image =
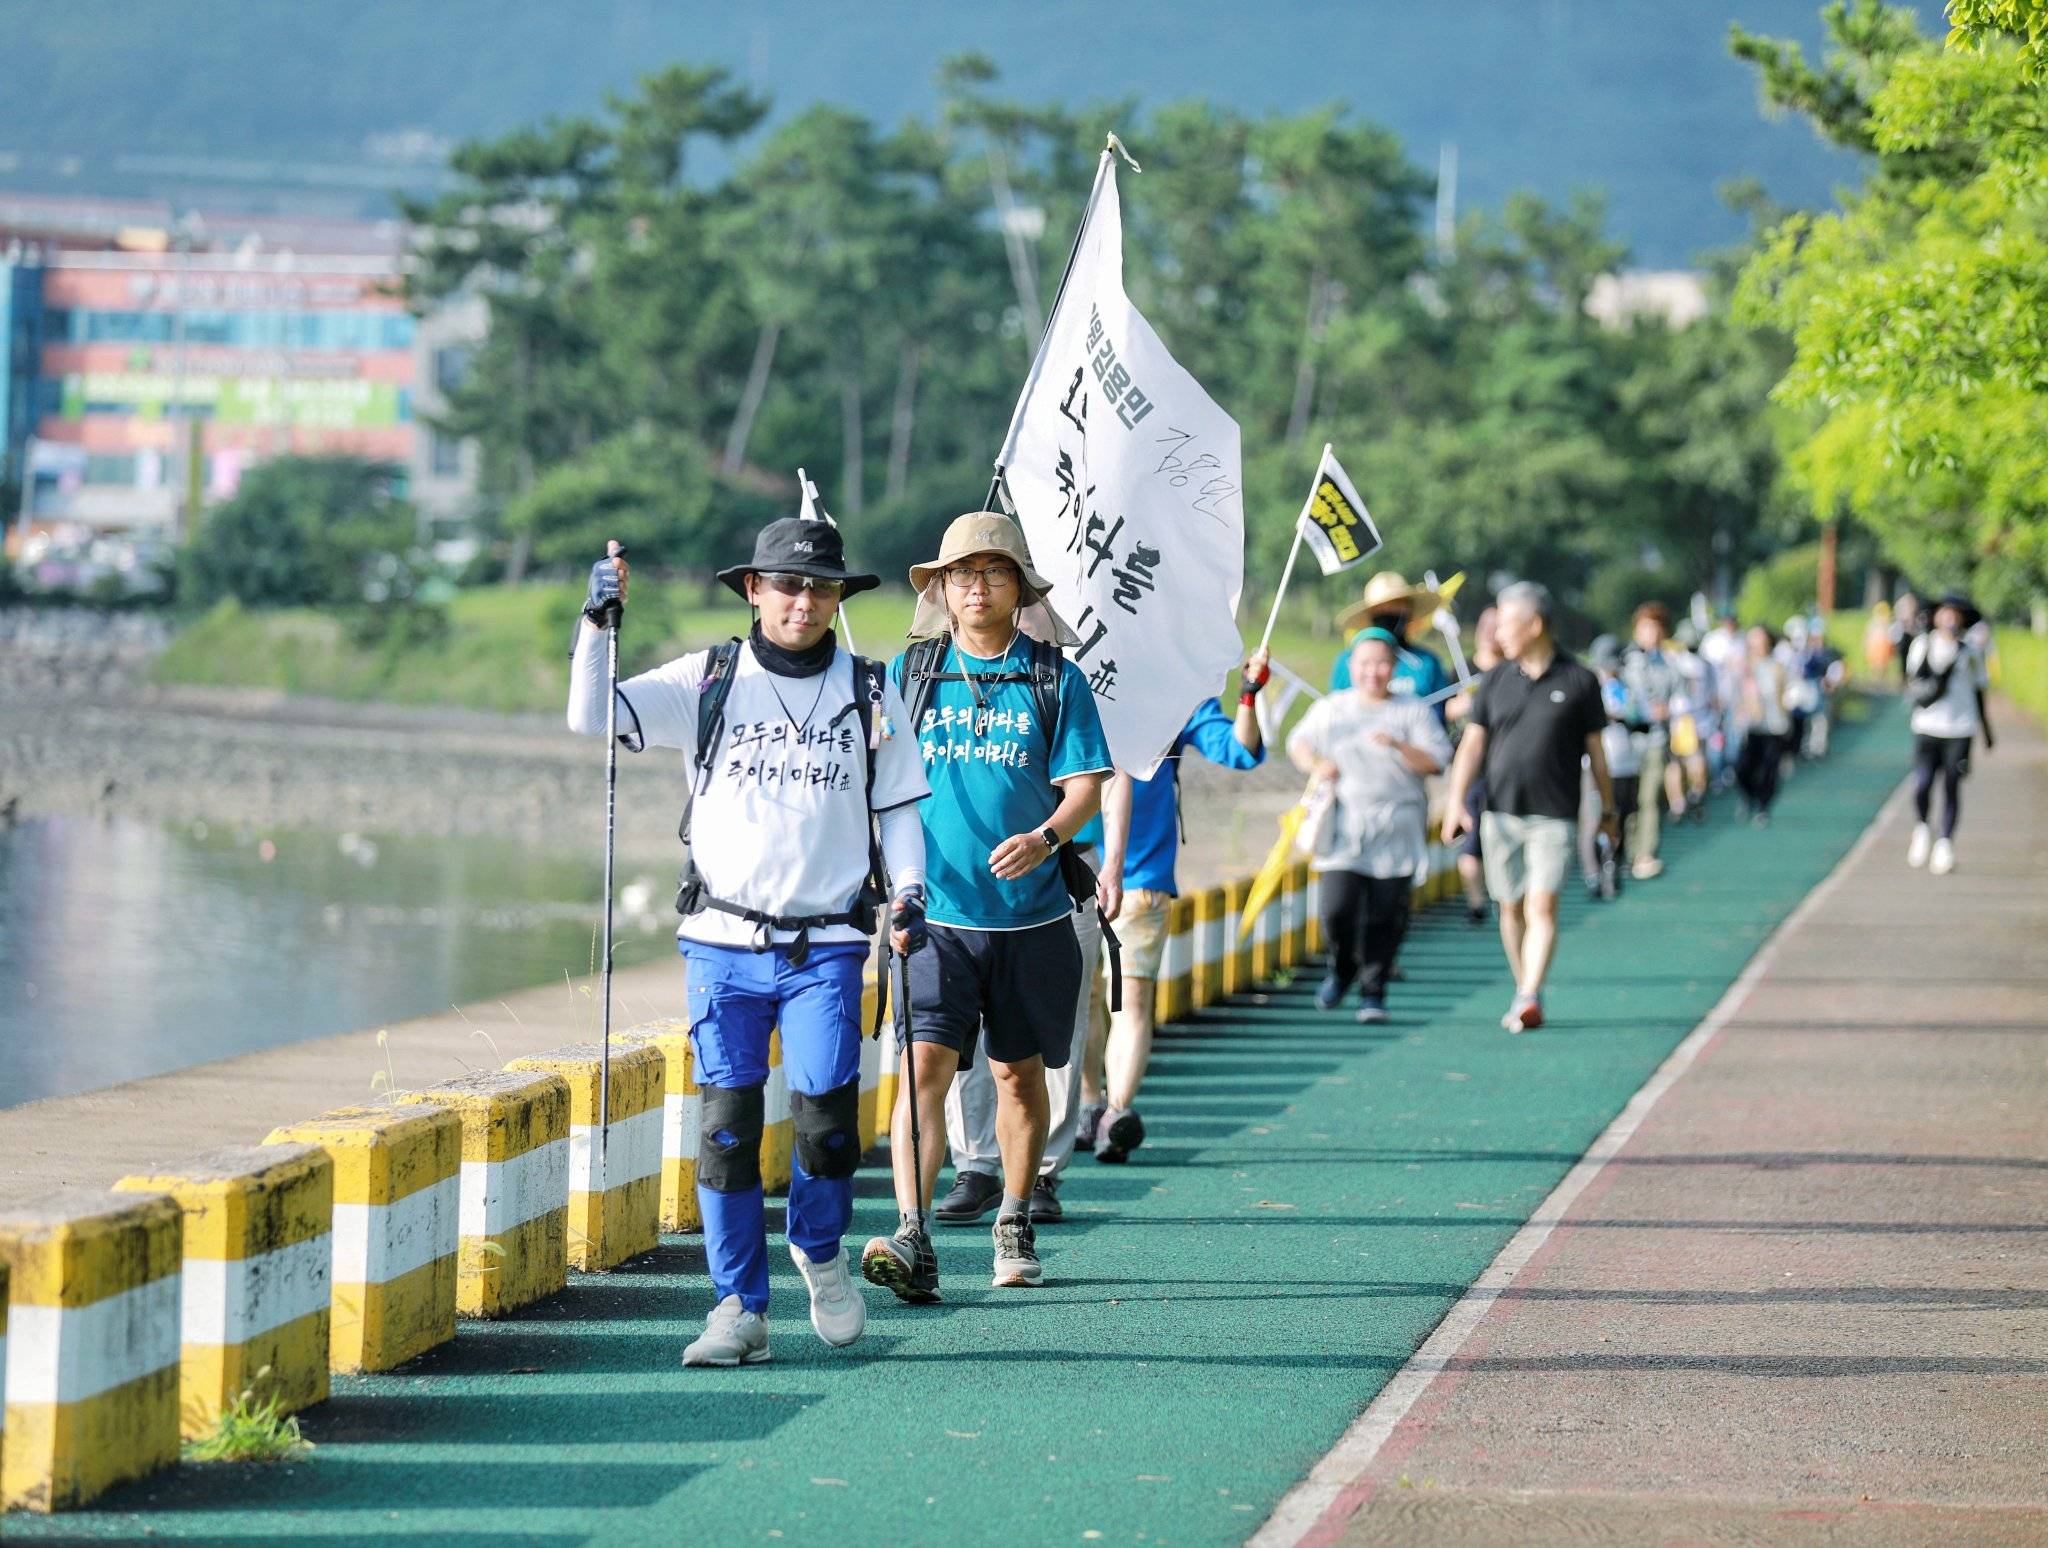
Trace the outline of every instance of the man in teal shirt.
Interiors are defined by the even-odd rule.
[[[890,1152],[902,1222],[896,1234],[871,1240],[862,1258],[865,1277],[913,1303],[938,1300],[937,1265],[927,1223],[940,1160],[946,1092],[979,1047],[995,1076],[1004,1195],[994,1229],[996,1286],[1037,1286],[1043,1277],[1027,1209],[1050,1126],[1045,1071],[1067,1064],[1083,967],[1059,851],[1096,814],[1111,761],[1094,699],[1083,675],[1058,652],[1076,638],[1044,600],[1050,585],[1030,566],[1021,532],[1006,516],[982,511],[951,523],[936,559],[909,572],[920,602],[911,633],[918,642],[891,665],[915,724],[899,731],[917,737],[933,794],[919,808],[926,836],[928,944],[906,963],[914,1082],[899,1085]],[[910,1104],[915,1100],[922,1144],[919,1175],[911,1175]]]

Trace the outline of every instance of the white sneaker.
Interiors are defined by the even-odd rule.
[[[1907,854],[1907,862],[1909,866],[1917,868],[1927,863],[1929,857],[1931,841],[1931,831],[1926,823],[1915,824],[1909,843]]]
[[[705,1333],[686,1347],[681,1361],[685,1367],[729,1367],[767,1362],[770,1358],[766,1315],[745,1310],[738,1295],[728,1295],[707,1315]]]
[[[1947,875],[1954,869],[1955,863],[1954,849],[1951,841],[1945,837],[1934,842],[1929,870],[1936,875]]]
[[[846,1253],[843,1248],[830,1260],[820,1263],[811,1261],[801,1248],[791,1243],[788,1251],[810,1294],[811,1322],[820,1339],[836,1348],[851,1344],[863,1334],[866,1323],[865,1302],[852,1281]]]

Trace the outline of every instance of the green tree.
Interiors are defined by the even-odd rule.
[[[205,607],[230,596],[248,606],[341,606],[409,599],[416,573],[417,518],[411,507],[393,493],[399,470],[389,465],[343,456],[287,456],[258,464],[246,474],[236,494],[211,510],[179,555],[180,596]]]
[[[1802,416],[1791,460],[1818,514],[1852,511],[1880,538],[1890,556],[1929,584],[1970,584],[1994,609],[2011,610],[2048,589],[2048,98],[2040,74],[2042,36],[2037,25],[2023,47],[1990,23],[2039,17],[2037,7],[1991,4],[1970,8],[1982,20],[1960,48],[1925,43],[1897,52],[1869,93],[1862,120],[1879,166],[1867,184],[1832,213],[1786,218],[1745,270],[1738,298],[1746,316],[1786,331],[1795,349],[1777,396]]]

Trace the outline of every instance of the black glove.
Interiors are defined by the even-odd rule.
[[[904,955],[913,954],[924,946],[928,939],[925,897],[923,886],[914,882],[898,892],[892,906],[890,928],[904,933],[907,938]]]
[[[600,627],[613,627],[620,621],[624,605],[622,584],[618,562],[625,557],[624,546],[614,542],[608,545],[608,557],[596,563],[591,570],[588,595],[582,611],[584,616]]]

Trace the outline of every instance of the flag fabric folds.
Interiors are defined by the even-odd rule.
[[[1308,498],[1298,518],[1300,533],[1316,558],[1323,575],[1333,575],[1357,565],[1381,547],[1381,539],[1367,509],[1329,445],[1325,446]]]
[[[1120,201],[1113,158],[1105,151],[1063,290],[1013,416],[998,466],[1036,565],[1053,584],[1051,602],[1080,638],[1068,654],[1094,692],[1115,766],[1143,776],[1166,754],[1195,706],[1216,692],[1242,652],[1234,615],[1243,579],[1243,507],[1239,426],[1174,359],[1123,290]]]

